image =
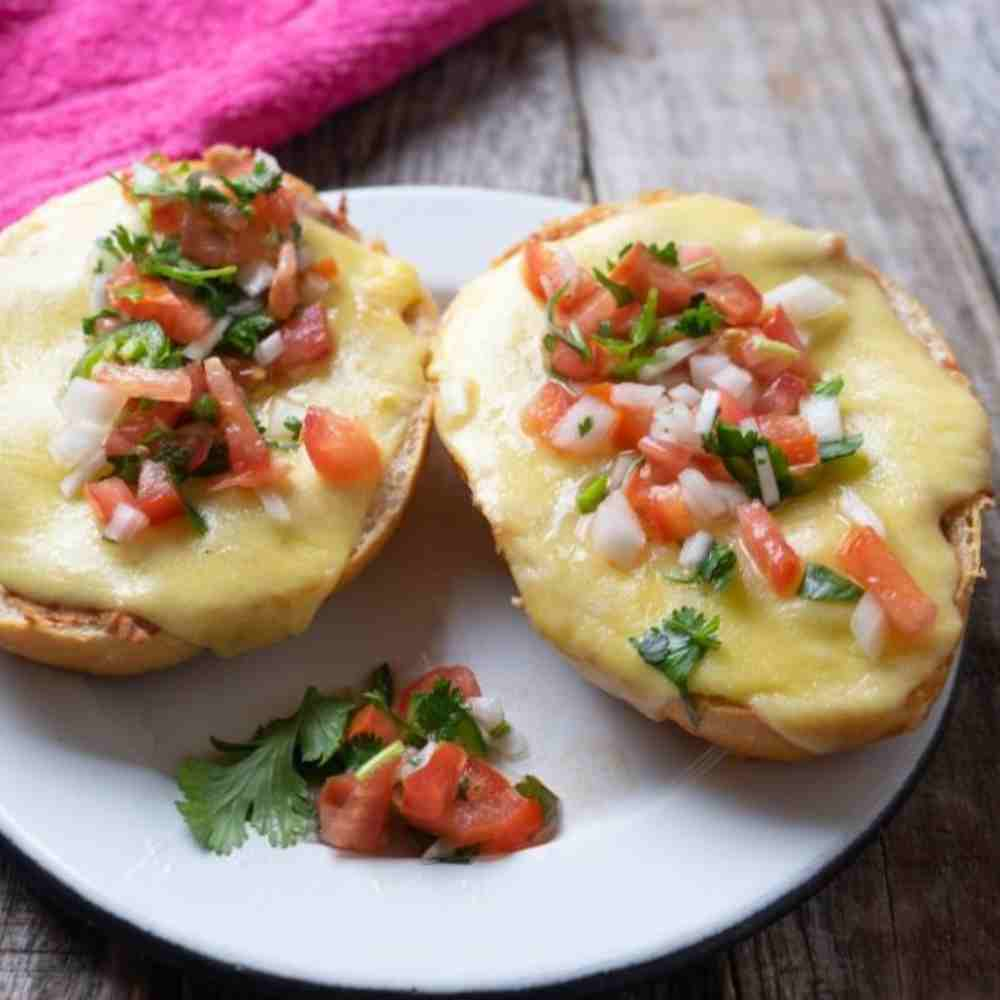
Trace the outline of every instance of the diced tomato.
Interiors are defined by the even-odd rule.
[[[296,218],[294,196],[290,191],[283,187],[279,187],[276,191],[266,194],[260,194],[255,197],[252,204],[254,217],[284,233],[290,229]]]
[[[144,460],[141,465],[137,491],[137,506],[149,519],[152,524],[161,523],[184,513],[183,501],[172,480],[167,467],[163,463],[151,460]]]
[[[660,542],[681,541],[697,530],[697,526],[691,513],[684,501],[678,485],[657,485],[652,479],[646,466],[630,476],[625,488],[627,499],[640,520],[648,538]]]
[[[743,326],[754,323],[760,315],[763,305],[763,298],[759,292],[745,276],[737,274],[731,274],[718,279],[707,286],[705,292],[707,299],[725,318],[728,323],[737,326]]]
[[[420,768],[403,779],[398,802],[401,814],[415,826],[429,825],[438,826],[456,801],[459,790],[459,784],[469,756],[459,744],[444,741],[438,745],[428,761]]]
[[[618,263],[609,277],[616,282],[627,285],[641,303],[645,302],[651,288],[658,289],[658,314],[662,316],[677,312],[687,307],[695,291],[694,283],[678,269],[663,263],[655,257],[645,244],[636,242]]]
[[[327,312],[320,303],[314,303],[301,310],[297,316],[283,325],[281,329],[283,348],[282,354],[271,367],[272,371],[284,372],[301,365],[312,363],[324,359],[333,353],[334,343],[332,335],[327,323]]]
[[[777,357],[762,346],[767,344],[768,340],[758,328],[731,328],[725,331],[722,338],[722,345],[726,352],[736,364],[748,370],[756,377],[765,382],[771,382],[784,371],[800,367],[803,355],[791,358]]]
[[[216,428],[207,422],[197,421],[182,426],[175,431],[175,436],[179,445],[188,450],[189,456],[187,470],[192,472],[199,468],[206,460],[216,436]],[[156,454],[155,445],[152,451]]]
[[[638,444],[639,449],[647,459],[652,482],[659,484],[667,484],[675,481],[683,470],[691,465],[695,449],[675,442],[644,437]]]
[[[847,574],[873,594],[894,628],[905,634],[913,635],[928,629],[933,625],[937,615],[937,605],[920,587],[880,536],[870,527],[853,526],[838,550],[838,563]]]
[[[762,434],[783,451],[787,457],[790,465],[797,466],[810,466],[819,462],[818,438],[812,432],[807,422],[803,417],[777,414],[766,414],[759,417],[757,422]]]
[[[337,414],[327,408],[313,405],[307,409],[302,431],[302,440],[313,466],[325,481],[335,485],[346,485],[377,480],[381,473],[382,461],[378,445],[361,422],[352,418]]]
[[[186,404],[161,402],[148,409],[141,407],[138,401],[132,401],[128,405],[120,422],[110,433],[105,442],[105,452],[110,457],[116,457],[130,453],[154,431],[174,427],[186,410]]]
[[[542,301],[547,300],[547,295],[541,283],[541,275],[554,267],[555,262],[553,253],[538,237],[533,237],[525,242],[522,259],[522,276],[527,287],[536,298]]]
[[[356,711],[352,718],[345,736],[349,740],[361,735],[372,735],[377,737],[385,744],[393,743],[399,736],[398,728],[394,720],[375,705],[368,704]]]
[[[782,596],[790,596],[798,587],[803,571],[801,559],[784,537],[780,527],[762,502],[756,500],[736,508],[743,543],[754,562],[776,593]]]
[[[692,457],[692,465],[709,479],[721,482],[732,482],[733,478],[720,457],[716,455],[696,450]]]
[[[610,322],[618,310],[614,296],[606,289],[594,283],[593,288],[583,301],[574,306],[570,315],[566,315],[560,307],[560,312],[565,321],[574,321],[583,335],[588,337],[597,333],[602,322]]]
[[[366,853],[377,853],[385,844],[394,784],[398,771],[398,760],[383,765],[360,782],[353,772],[328,778],[321,791],[318,802],[321,838],[334,847]]]
[[[266,469],[271,463],[269,450],[261,434],[257,431],[242,394],[226,368],[218,358],[213,356],[205,361],[204,368],[209,390],[218,403],[220,411],[220,421],[229,451],[229,459],[232,472],[237,474],[252,470]]]
[[[577,381],[586,381],[607,376],[614,366],[614,360],[610,352],[590,338],[588,344],[591,354],[590,361],[586,360],[575,350],[562,340],[557,341],[550,357],[550,363],[553,371],[562,377]]]
[[[782,307],[778,306],[761,322],[761,330],[768,338],[785,343],[801,352],[801,358],[787,369],[810,383],[816,381],[816,371],[807,353],[806,346],[793,324]]]
[[[123,479],[116,477],[110,477],[99,481],[87,483],[84,487],[85,496],[99,521],[104,524],[110,521],[116,506],[121,503],[136,507],[136,499],[131,489]]]
[[[268,310],[278,322],[288,319],[298,302],[298,259],[294,243],[290,240],[282,243],[279,250],[275,274],[268,292]]]
[[[133,319],[153,320],[159,323],[170,338],[178,343],[190,343],[206,335],[213,323],[212,316],[204,307],[175,293],[167,283],[158,279],[140,275],[133,261],[129,260],[121,264],[109,280],[106,287],[111,306],[121,313]]]
[[[808,388],[805,382],[798,376],[787,371],[782,373],[770,383],[758,399],[755,405],[755,411],[759,414],[765,414],[769,413],[790,415],[798,412],[800,402],[808,393]]]
[[[525,433],[531,436],[543,437],[553,428],[576,401],[577,397],[557,381],[547,381],[540,388],[521,413],[521,426]]]
[[[643,307],[640,302],[632,302],[616,309],[609,319],[612,329],[612,335],[620,337],[627,337],[630,333],[632,326],[639,316]]]
[[[94,368],[93,377],[96,381],[113,386],[131,398],[142,398],[166,402],[172,402],[189,404],[191,396],[191,380],[183,369],[153,369],[135,365],[123,365],[107,362],[101,362]]]
[[[186,208],[185,202],[175,198],[169,199],[153,198],[152,203],[152,226],[156,231],[168,235],[175,235],[180,232],[184,221]]]
[[[422,675],[403,690],[397,701],[397,713],[405,718],[409,712],[410,702],[414,694],[431,691],[439,680],[446,680],[462,694],[463,698],[479,697],[482,692],[475,674],[467,667],[460,665],[436,667]]]
[[[479,845],[483,853],[508,853],[527,846],[543,827],[544,817],[539,801],[521,796],[503,775],[477,757],[468,757],[462,775],[464,794],[454,802],[439,824],[427,825],[426,829],[445,837],[457,846]]]
[[[683,270],[693,272],[694,277],[701,281],[711,281],[716,279],[721,272],[721,260],[717,252],[712,246],[704,244],[684,244],[678,249],[679,264]]]
[[[543,303],[561,289],[565,288],[559,303],[560,310],[571,310],[588,296],[596,282],[564,255],[558,254],[549,246],[535,236],[525,242],[522,265],[522,275],[528,289]]]
[[[720,396],[719,418],[726,423],[737,425],[745,418],[751,416],[751,411],[745,407],[731,394],[723,389],[718,389]]]

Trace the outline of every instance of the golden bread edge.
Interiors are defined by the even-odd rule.
[[[6,590],[0,581],[0,648],[29,660],[74,671],[109,676],[128,676],[167,668],[196,656],[203,648],[168,633],[153,624],[124,610],[105,611],[45,605]],[[403,439],[385,470],[361,528],[361,534],[330,596],[353,580],[378,554],[395,531],[414,488],[424,459],[433,419],[433,400],[427,383],[424,396],[411,417]],[[416,336],[433,338],[439,321],[438,308],[427,292],[410,310],[405,319]]]
[[[717,697],[694,695],[694,706],[699,719],[696,727],[680,697],[663,706],[661,720],[668,719],[695,736],[744,757],[791,761],[815,756],[808,750],[787,740],[748,706]],[[895,712],[863,723],[846,722],[827,734],[839,749],[849,749],[913,729],[922,722],[945,685],[961,636],[955,645]],[[972,592],[977,579],[985,575],[981,563],[981,515],[994,502],[991,495],[984,492],[973,495],[944,515],[941,528],[956,554],[960,573],[954,599],[964,626],[967,622]],[[889,278],[864,261],[857,261],[878,283],[904,328],[925,346],[932,359],[972,391],[968,378],[960,371],[946,338],[936,327],[923,306]],[[643,193],[633,202],[594,205],[573,216],[552,220],[531,235],[546,240],[561,240],[641,204],[652,204],[683,196],[679,192],[663,189]],[[625,695],[609,687],[598,664],[571,658],[586,678],[621,698]],[[492,261],[495,268],[522,251],[526,241],[519,242]],[[526,612],[543,637],[559,646],[553,638]],[[467,482],[469,477],[458,455],[449,449]],[[493,528],[498,551],[503,552],[502,540]],[[846,254],[846,240],[839,240],[838,251]],[[447,311],[442,320],[442,327],[448,323]]]

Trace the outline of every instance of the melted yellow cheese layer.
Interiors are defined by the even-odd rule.
[[[940,610],[934,630],[915,647],[892,643],[877,663],[866,658],[853,640],[848,624],[853,606],[775,598],[742,557],[742,580],[721,595],[666,580],[662,572],[676,566],[676,548],[660,548],[636,571],[616,571],[577,540],[575,499],[579,486],[605,463],[563,459],[538,446],[520,430],[519,415],[546,376],[542,355],[543,311],[523,285],[520,254],[465,287],[449,311],[431,370],[431,377],[461,388],[471,402],[466,419],[439,418],[439,428],[462,467],[510,565],[526,610],[539,630],[568,654],[591,680],[658,719],[677,692],[664,676],[642,661],[627,641],[684,604],[721,616],[721,648],[708,655],[693,674],[691,690],[752,707],[790,740],[816,752],[835,749],[847,732],[880,735],[880,727],[953,648],[962,626],[953,598],[959,575],[956,556],[938,527],[944,511],[989,486],[987,415],[962,382],[940,368],[897,319],[878,284],[861,266],[845,258],[834,234],[809,231],[764,216],[751,207],[701,194],[634,208],[563,241],[580,264],[599,267],[628,241],[712,243],[729,269],[746,274],[762,291],[807,272],[847,298],[847,320],[814,330],[810,351],[822,373],[846,378],[841,402],[847,433],[864,432],[863,455],[824,466],[817,490],[783,503],[774,513],[792,545],[804,559],[830,564],[848,523],[836,512],[839,490],[849,483],[887,524],[889,543]]]
[[[85,499],[64,500],[57,485],[65,474],[48,456],[48,441],[63,422],[55,402],[85,344],[79,321],[89,312],[90,254],[94,241],[119,221],[134,221],[114,182],[105,179],[48,203],[0,235],[0,460],[4,472],[0,513],[0,584],[38,602],[90,609],[120,609],[145,618],[177,637],[228,656],[305,630],[341,575],[359,535],[376,487],[332,488],[317,476],[303,448],[277,456],[293,466],[287,501],[293,520],[287,526],[269,519],[253,493],[236,489],[212,495],[187,487],[209,524],[207,535],[199,536],[182,520],[154,529],[134,544],[114,545],[103,540]],[[303,235],[317,257],[335,257],[339,274],[326,304],[337,347],[332,363],[309,367],[302,376],[276,386],[277,397],[292,390],[298,402],[316,403],[362,420],[389,464],[425,391],[423,372],[427,346],[404,322],[403,313],[425,296],[414,268],[306,219]],[[266,419],[266,400],[254,400],[254,409]]]

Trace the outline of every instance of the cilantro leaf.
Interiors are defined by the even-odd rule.
[[[678,266],[679,260],[677,246],[674,241],[670,241],[661,247],[655,243],[648,244],[649,251],[662,263],[674,267]]]
[[[542,808],[544,825],[548,825],[557,818],[559,807],[559,798],[538,778],[534,775],[529,774],[515,784],[515,790],[524,797],[538,801]]]
[[[178,772],[178,783],[184,798],[177,805],[195,839],[214,853],[227,854],[246,843],[248,823],[274,846],[291,846],[313,829],[315,810],[305,782],[294,767],[294,752],[299,725],[298,715],[272,723],[267,732],[249,751],[230,751],[222,761],[189,758],[182,763]]]
[[[752,429],[746,430],[719,420],[710,432],[702,437],[705,450],[722,458],[727,470],[743,487],[751,497],[760,498],[761,492],[757,470],[753,458],[753,450],[759,446],[766,446],[782,498],[792,495],[797,487],[791,474],[788,459],[784,452],[765,437]]]
[[[621,307],[634,301],[635,296],[629,288],[625,285],[612,280],[608,275],[597,268],[593,268],[592,272],[596,280],[606,289],[611,293],[615,300],[617,306]]]
[[[257,312],[237,319],[228,326],[220,342],[220,347],[247,356],[252,356],[260,340],[275,329],[276,325],[275,321],[265,312]]]
[[[289,416],[282,422],[285,428],[296,442],[300,439],[303,423],[301,419],[293,416]]]
[[[373,671],[369,681],[367,691],[379,694],[383,703],[387,706],[391,705],[394,700],[395,686],[394,679],[391,669],[387,663],[383,663]]]
[[[364,733],[356,736],[344,744],[337,756],[345,771],[356,771],[367,763],[385,748],[384,741],[373,733]]]
[[[219,413],[219,408],[217,400],[209,393],[206,392],[199,396],[192,406],[192,412],[197,420],[213,423],[217,421]]]
[[[703,561],[698,566],[696,572],[699,579],[717,592],[722,592],[730,583],[737,568],[737,559],[735,551],[732,546],[718,542],[714,542],[710,551]]]
[[[852,435],[848,435],[842,438],[830,441],[821,442],[819,446],[820,458],[822,462],[827,462],[852,455],[859,450],[863,443],[863,434],[859,433]]]
[[[846,382],[842,376],[836,376],[836,377],[816,384],[812,390],[813,395],[837,397],[843,389]]]
[[[698,300],[681,313],[673,329],[691,338],[699,338],[709,335],[724,323],[724,317],[702,295],[694,297]]]
[[[322,695],[313,687],[309,687],[306,692],[299,714],[300,718],[299,747],[303,761],[322,766],[340,749],[350,717],[356,706],[354,700]]]
[[[807,563],[798,595],[808,600],[834,602],[852,602],[857,600],[863,595],[863,589],[826,566],[814,563]]]
[[[127,324],[112,331],[88,347],[71,372],[71,377],[91,378],[94,368],[101,362],[120,361],[129,364],[138,364],[148,368],[177,368],[185,362],[183,356],[174,346],[156,321],[144,320]]]
[[[431,691],[418,693],[411,698],[408,721],[426,738],[458,742],[470,753],[476,756],[484,756],[487,751],[486,742],[478,725],[468,710],[461,692],[445,679],[439,679]]]
[[[87,316],[82,321],[83,334],[88,337],[95,335],[97,321],[104,318],[120,318],[120,314],[114,309],[104,308],[95,313]]]
[[[685,606],[675,611],[658,626],[653,626],[640,636],[629,638],[630,642],[644,661],[662,672],[678,689],[687,701],[689,677],[708,651],[719,647],[721,643],[717,636],[720,620],[718,616],[709,620],[701,613],[690,607]]]
[[[594,423],[593,418],[589,415],[580,421],[577,428],[579,437],[584,437],[593,429]]]
[[[233,178],[221,177],[222,181],[236,196],[242,205],[250,202],[259,194],[273,193],[280,187],[283,177],[283,172],[274,157],[260,150],[256,150],[253,165],[249,173]]]

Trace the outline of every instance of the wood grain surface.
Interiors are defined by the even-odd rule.
[[[620,0],[551,0],[497,26],[376,98],[336,116],[276,152],[285,165],[321,187],[398,183],[462,184],[520,190],[591,200],[614,199],[654,185],[725,193],[802,222],[848,231],[855,250],[915,291],[931,309],[995,417],[1000,369],[1000,186],[996,185],[995,150],[1000,141],[1000,32],[996,0]],[[898,815],[844,872],[814,898],[745,942],[661,980],[601,995],[618,1000],[755,1000],[759,998],[1000,998],[1000,837],[1000,587],[984,584],[977,590],[959,691],[946,733],[922,782]],[[29,888],[16,864],[0,857],[0,1000],[215,1000],[287,996],[240,979],[166,965],[117,935],[87,926]],[[985,537],[987,571],[1000,578],[1000,532],[990,516]]]

